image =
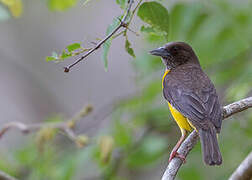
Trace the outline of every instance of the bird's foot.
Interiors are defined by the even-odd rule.
[[[180,154],[176,151],[172,151],[169,158],[169,164],[174,157],[180,158],[183,162],[184,163],[186,163],[186,159],[184,155]]]

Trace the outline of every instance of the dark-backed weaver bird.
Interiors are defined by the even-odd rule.
[[[187,43],[181,42],[170,42],[164,46],[149,52],[153,55],[160,56],[166,68],[162,81],[163,93],[164,98],[167,100],[170,111],[181,131],[181,137],[173,149],[170,155],[169,162],[175,157],[178,157],[185,161],[185,157],[177,153],[177,151],[186,137],[187,133],[194,129],[199,133],[204,161],[207,165],[220,165],[222,162],[222,157],[220,152],[216,133],[220,133],[222,121],[221,116],[222,112],[216,90],[213,84],[206,74],[203,72],[198,59],[192,48]]]

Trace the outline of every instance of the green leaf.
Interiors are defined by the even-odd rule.
[[[141,18],[140,19],[147,23],[152,27],[157,30],[163,32],[167,37],[169,30],[169,15],[167,10],[164,6],[157,2],[153,1],[151,2],[146,2],[144,3],[139,7],[137,15]]]
[[[131,45],[129,41],[127,40],[129,39],[126,39],[125,44],[125,48],[128,53],[129,54],[133,57],[135,58],[136,57],[134,51],[131,47]]]
[[[152,33],[156,31],[151,27],[149,27],[141,26],[140,30],[141,32]]]
[[[116,0],[116,2],[119,6],[120,4],[120,8],[125,9],[126,5],[126,0]]]
[[[52,56],[47,56],[46,59],[47,62],[52,61],[58,60],[58,54],[56,52],[52,52]]]
[[[71,44],[66,47],[69,53],[70,52],[71,52],[77,49],[81,48],[81,47],[80,43],[75,43]]]
[[[50,10],[55,11],[63,11],[68,9],[76,5],[78,1],[79,0],[49,0],[48,2],[48,6]]]
[[[108,65],[108,54],[111,44],[112,38],[108,39],[103,45],[103,48],[102,59],[104,63],[105,71],[107,71]],[[112,24],[109,25],[106,32],[106,35],[110,34],[119,24],[120,23],[118,19],[119,18],[114,18]]]
[[[108,67],[108,59],[107,58],[108,54],[111,44],[111,40],[109,40],[103,44],[103,56],[102,57],[104,64],[105,71],[107,71]]]
[[[67,53],[65,52],[67,51],[63,50],[61,55],[60,58],[63,59],[73,56],[72,55],[71,53]]]
[[[46,56],[46,60],[47,62],[51,61],[55,61],[57,59],[54,57],[50,56]]]

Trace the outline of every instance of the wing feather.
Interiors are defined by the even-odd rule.
[[[209,129],[210,126],[214,125],[219,133],[221,126],[221,110],[220,105],[216,91],[214,86],[210,80],[200,68],[196,67],[192,67],[190,76],[182,71],[177,70],[176,72],[172,72],[168,73],[164,79],[164,84],[163,92],[164,96],[169,103],[186,117],[189,118],[191,123],[197,128],[205,129]]]

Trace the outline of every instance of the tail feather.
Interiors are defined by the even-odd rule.
[[[201,145],[203,153],[204,160],[207,165],[220,165],[222,162],[222,157],[220,152],[218,143],[216,133],[216,131],[214,127],[212,128],[209,129],[211,130],[206,130],[208,131],[201,129],[200,128],[199,133],[201,144]]]

